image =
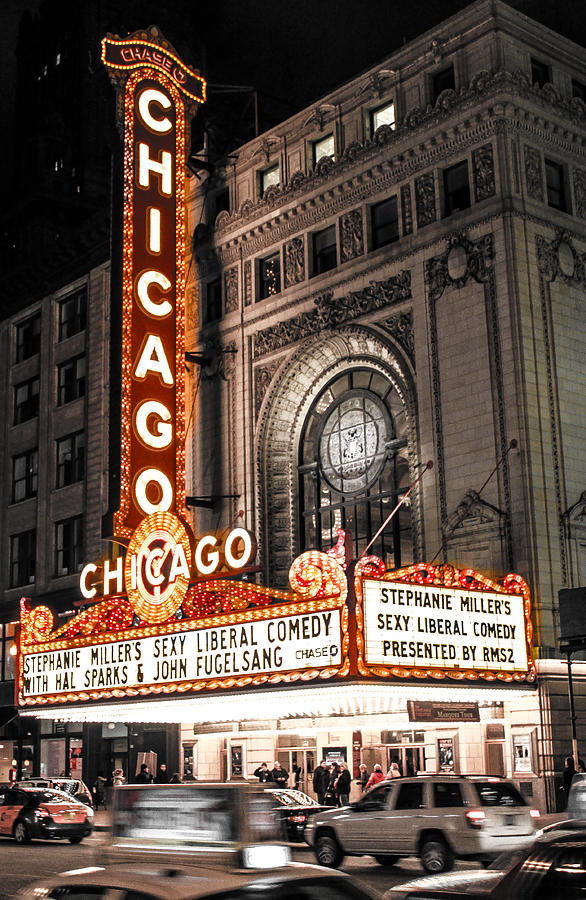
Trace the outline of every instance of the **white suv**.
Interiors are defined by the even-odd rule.
[[[424,775],[381,782],[351,806],[320,813],[310,819],[305,830],[305,840],[314,850],[318,862],[323,866],[338,867],[345,855],[372,855],[382,866],[394,865],[400,858],[417,855],[427,873],[436,873],[451,870],[455,858],[472,859],[488,862],[504,851],[526,847],[533,842],[539,812],[529,808],[515,786],[506,780],[490,776]]]

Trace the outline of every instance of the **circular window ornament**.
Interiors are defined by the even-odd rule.
[[[323,478],[334,491],[344,494],[354,494],[363,492],[375,482],[380,475],[387,459],[387,443],[392,435],[391,420],[386,408],[377,396],[367,391],[353,391],[348,393],[327,410],[319,436],[318,455]]]
[[[130,539],[125,562],[125,578],[128,599],[137,616],[148,623],[161,623],[170,618],[182,604],[189,587],[189,572],[191,564],[191,544],[186,527],[177,517],[167,512],[158,512],[144,518]]]

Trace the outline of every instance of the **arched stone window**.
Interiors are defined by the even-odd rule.
[[[352,369],[336,376],[319,394],[306,417],[300,443],[299,464],[300,533],[302,546],[326,550],[336,543],[336,531],[341,527],[352,533],[356,558],[366,546],[395,506],[410,481],[407,451],[407,422],[402,401],[390,380],[379,372],[365,367]],[[410,508],[404,505],[369,551],[382,557],[390,569],[413,562],[413,549]]]

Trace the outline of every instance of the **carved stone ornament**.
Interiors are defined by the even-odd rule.
[[[360,209],[355,209],[342,216],[340,220],[341,254],[341,261],[344,262],[351,260],[363,254],[364,250],[362,213]]]
[[[411,298],[411,273],[407,270],[384,281],[370,283],[364,290],[352,292],[334,300],[332,290],[317,296],[314,301],[315,309],[297,315],[288,320],[278,323],[254,335],[254,357],[258,358],[266,354],[306,338],[312,334],[344,324],[361,316]]]
[[[385,329],[389,332],[405,352],[413,366],[415,362],[414,343],[413,320],[413,315],[411,310],[406,312],[402,312],[385,320],[384,325]]]
[[[403,235],[407,235],[413,233],[413,219],[412,204],[411,189],[409,183],[401,186],[400,192],[401,196],[402,225]]]
[[[233,362],[236,352],[236,345],[232,342],[224,344],[219,336],[214,336],[204,344],[201,352],[206,361],[201,367],[201,375],[204,380],[213,380],[219,378],[225,381],[232,372],[233,366]]]
[[[459,528],[466,527],[466,524],[477,526],[498,523],[503,517],[504,513],[482,499],[476,491],[469,489],[456,509],[449,517],[443,525],[444,536],[449,537]]]
[[[578,253],[568,232],[560,230],[553,241],[549,241],[543,236],[536,236],[537,257],[540,272],[547,282],[558,280],[570,285],[580,284],[586,286],[586,254]]]
[[[252,261],[248,259],[244,261],[243,269],[244,287],[244,296],[245,306],[250,306],[252,303]]]
[[[544,197],[543,190],[541,155],[539,151],[525,144],[524,149],[525,175],[528,195],[532,198],[542,202]]]
[[[225,313],[235,312],[238,308],[238,272],[237,267],[233,267],[224,272],[224,285],[225,307]]]
[[[576,215],[582,219],[586,219],[586,171],[581,169],[575,168],[573,178],[574,186],[574,194]]]
[[[277,360],[254,368],[254,396],[255,416],[258,418],[262,403],[268,389],[280,364]]]
[[[475,201],[479,202],[488,198],[494,195],[496,190],[495,179],[495,172],[492,144],[488,144],[474,150],[472,154],[472,162],[474,189]]]
[[[301,282],[305,279],[305,258],[303,237],[295,237],[285,245],[284,251],[285,269],[285,289]]]
[[[487,235],[475,241],[470,240],[464,232],[457,232],[449,237],[443,255],[427,260],[425,264],[425,279],[428,286],[430,298],[435,301],[439,299],[447,286],[461,288],[472,278],[479,283],[486,281],[495,255],[493,234]]]
[[[415,180],[415,190],[417,221],[419,228],[423,227],[436,221],[435,181],[433,172],[429,172],[422,175]]]

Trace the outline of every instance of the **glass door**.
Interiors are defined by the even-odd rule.
[[[296,787],[300,790],[313,796],[312,782],[315,764],[316,751],[313,749],[299,748],[301,749],[288,748],[277,750],[277,759],[282,767],[286,769],[289,775],[295,770],[296,776]]]
[[[403,776],[412,776],[425,771],[425,750],[424,746],[398,746],[398,747],[388,747],[388,769],[390,769],[391,763],[396,762],[400,771]]]

